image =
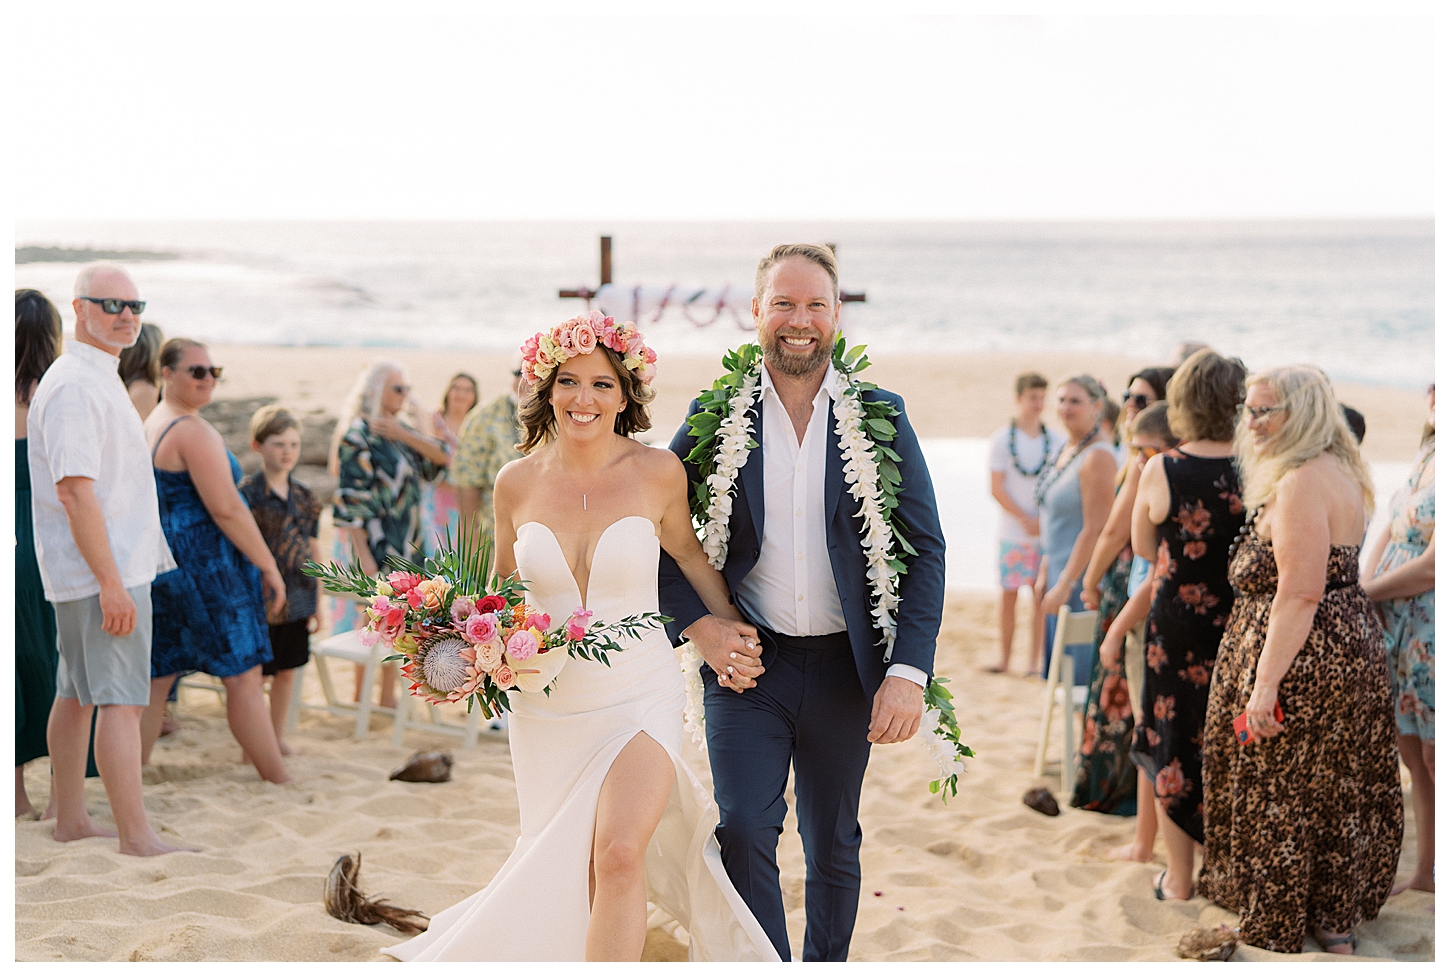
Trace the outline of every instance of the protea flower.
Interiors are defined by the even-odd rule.
[[[469,678],[470,664],[460,653],[465,650],[471,650],[471,646],[461,638],[451,635],[440,635],[429,639],[421,645],[418,656],[424,678],[433,689],[446,694],[465,684]]]

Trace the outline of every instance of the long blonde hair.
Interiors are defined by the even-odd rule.
[[[1374,509],[1374,491],[1370,473],[1326,375],[1317,367],[1300,365],[1275,368],[1248,376],[1244,389],[1264,383],[1275,396],[1276,404],[1285,408],[1283,424],[1260,454],[1254,451],[1253,436],[1242,414],[1237,422],[1234,445],[1242,480],[1244,505],[1251,510],[1271,501],[1278,484],[1286,474],[1327,452],[1336,458],[1347,475],[1359,484],[1367,513]]]
[[[329,451],[328,471],[335,476],[340,473],[339,449],[342,439],[355,420],[360,417],[371,417],[377,414],[386,379],[393,372],[406,377],[406,370],[401,363],[391,360],[376,360],[369,363],[359,375],[347,398],[334,430]]]

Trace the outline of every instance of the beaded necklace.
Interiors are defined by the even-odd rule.
[[[1228,551],[1228,563],[1231,564],[1241,543],[1249,536],[1257,519],[1262,512],[1263,506],[1259,506],[1250,512],[1232,541]]]
[[[1012,463],[1015,469],[1020,475],[1030,478],[1036,478],[1048,464],[1050,452],[1050,437],[1045,425],[1040,425],[1042,429],[1043,452],[1042,459],[1038,467],[1030,472],[1024,469],[1019,459],[1016,444],[1017,425],[1014,417],[1009,422],[1009,451]]]
[[[1089,433],[1071,447],[1072,453],[1067,462],[1061,465],[1056,465],[1047,471],[1045,463],[1035,489],[1035,501],[1040,508],[1044,503],[1046,495],[1087,446],[1097,438],[1101,432],[1096,423]],[[1063,448],[1053,460],[1060,458],[1067,449]]]

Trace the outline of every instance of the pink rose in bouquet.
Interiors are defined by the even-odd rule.
[[[501,689],[508,689],[513,687],[516,681],[516,677],[513,671],[507,663],[502,663],[497,667],[493,673],[493,679],[496,685]]]
[[[493,672],[502,663],[504,650],[502,642],[496,633],[492,640],[474,646],[475,662],[480,670],[487,673]]]
[[[475,613],[468,618],[464,625],[463,630],[469,641],[475,644],[485,644],[493,640],[497,634],[497,618],[493,613],[483,614]]]
[[[523,662],[534,656],[539,650],[539,639],[533,631],[525,629],[517,631],[508,639],[507,648],[509,658],[515,662]]]

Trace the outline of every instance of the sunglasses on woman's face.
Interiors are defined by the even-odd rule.
[[[1140,411],[1144,409],[1149,405],[1150,399],[1148,395],[1138,394],[1134,394],[1130,392],[1124,392],[1122,396],[1122,401],[1125,406],[1131,403]]]
[[[388,387],[393,394],[400,395],[404,395],[410,392],[411,387],[407,385],[401,385],[395,384]]]
[[[190,367],[182,368],[196,381],[202,381],[208,374],[214,379],[219,379],[223,371],[223,367],[219,366],[212,366],[208,367],[199,365],[194,365]]]
[[[1151,458],[1161,453],[1162,449],[1157,447],[1133,445],[1133,449],[1142,457],[1146,460]]]

